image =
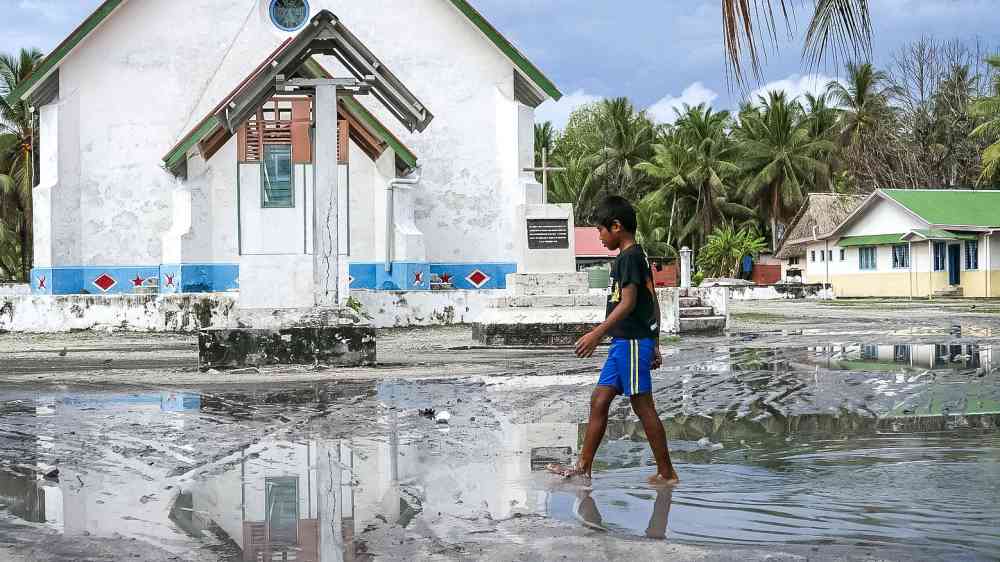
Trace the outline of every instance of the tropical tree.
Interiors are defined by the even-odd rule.
[[[9,136],[7,143],[15,144],[4,157],[4,166],[0,171],[0,218],[7,231],[4,237],[17,236],[20,253],[20,267],[6,272],[10,275],[17,274],[21,280],[27,279],[32,261],[32,191],[35,181],[35,157],[33,149],[36,137],[34,118],[27,101],[21,100],[12,104],[7,101],[8,94],[31,75],[44,57],[37,49],[22,49],[18,55],[0,54],[0,134]],[[5,248],[10,245],[1,243]]]
[[[683,235],[694,235],[696,226],[699,240],[721,222],[726,214],[734,214],[746,211],[753,212],[730,200],[732,182],[740,170],[736,162],[738,155],[737,147],[728,136],[726,129],[731,120],[728,111],[715,112],[705,104],[692,107],[685,104],[683,111],[679,111],[675,126],[676,139],[690,151],[690,161],[684,173],[685,183],[692,189],[682,196],[690,213],[691,220],[683,231]]]
[[[637,111],[628,98],[613,98],[598,102],[599,106],[597,117],[598,135],[588,139],[588,145],[584,154],[592,170],[591,180],[603,184],[604,192],[619,194],[631,200],[636,200],[644,194],[646,186],[642,182],[643,178],[636,173],[636,166],[649,158],[652,154],[652,146],[656,138],[656,127],[643,111]]]
[[[892,95],[899,90],[888,83],[888,75],[883,71],[876,70],[871,63],[861,63],[849,62],[846,67],[847,73],[847,84],[835,79],[827,84],[828,93],[843,110],[841,124],[842,144],[847,145],[852,144],[863,138],[871,138],[881,123],[885,121],[891,111],[890,102]]]
[[[535,167],[540,167],[543,162],[543,151],[547,151],[549,158],[552,157],[556,133],[551,121],[545,121],[547,122],[534,124],[534,163]],[[535,172],[536,180],[541,182],[542,178],[541,172]]]
[[[677,252],[669,242],[669,233],[662,192],[657,191],[649,194],[635,204],[637,220],[637,227],[636,238],[649,256],[660,257],[676,256]]]
[[[740,142],[742,168],[748,175],[743,187],[747,201],[755,201],[771,226],[772,250],[776,250],[779,235],[778,224],[794,215],[801,203],[808,186],[817,175],[829,175],[829,167],[819,158],[833,150],[834,144],[827,139],[813,137],[801,106],[797,102],[788,100],[784,92],[771,91],[766,99],[761,96],[759,108],[744,112],[735,133]]]
[[[744,257],[758,254],[766,248],[766,240],[756,232],[748,228],[737,229],[731,224],[726,223],[715,229],[708,237],[707,243],[701,248],[698,254],[697,263],[702,273],[707,277],[737,277]]]
[[[994,182],[1000,178],[1000,56],[992,56],[987,59],[988,64],[994,69],[993,79],[991,85],[991,95],[982,97],[974,102],[972,108],[972,115],[985,120],[972,131],[973,136],[985,139],[992,143],[982,152],[982,170],[979,180],[980,184]]]

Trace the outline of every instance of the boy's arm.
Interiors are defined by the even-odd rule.
[[[614,326],[626,318],[635,309],[639,287],[633,283],[621,288],[621,300],[608,317],[599,325],[576,342],[575,348],[577,357],[588,357],[592,356],[596,348]]]
[[[660,344],[661,324],[662,318],[658,298],[652,278],[647,279],[646,288],[650,291],[653,301],[653,308],[656,320],[655,348],[652,368],[657,370],[662,364],[662,356],[660,352]]]

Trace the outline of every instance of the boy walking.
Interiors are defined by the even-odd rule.
[[[580,476],[590,477],[594,458],[605,433],[610,405],[619,394],[629,397],[633,410],[640,419],[657,464],[657,473],[649,479],[651,484],[674,485],[680,480],[670,460],[664,428],[657,414],[651,393],[651,369],[660,368],[662,361],[659,345],[659,325],[660,313],[650,269],[645,253],[635,240],[636,214],[630,203],[622,197],[610,196],[602,203],[596,214],[601,241],[609,250],[621,250],[611,269],[611,292],[609,296],[605,321],[578,341],[575,346],[576,356],[583,358],[592,356],[597,346],[609,335],[612,339],[607,359],[592,395],[589,423],[576,467],[549,465],[548,470],[565,477]]]

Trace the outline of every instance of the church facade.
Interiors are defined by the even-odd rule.
[[[535,178],[522,170],[533,165],[534,107],[561,94],[551,82],[465,0],[106,0],[12,96],[29,100],[39,118],[41,173],[35,192],[35,261],[31,282],[33,294],[96,294],[240,292],[253,285],[261,306],[310,306],[313,275],[312,204],[318,166],[337,166],[337,247],[350,289],[429,290],[433,283],[460,289],[504,288],[506,275],[518,270],[517,211]],[[304,82],[343,77],[353,54],[386,74],[382,90],[337,91],[337,162],[319,162],[316,147],[319,108],[314,97],[280,87],[264,96],[250,88],[269,72],[289,72],[277,79]],[[351,36],[334,55],[301,42],[302,35],[323,24],[333,36]],[[413,112],[404,115],[385,100],[387,91]],[[242,121],[226,122],[231,112]],[[240,104],[255,103],[248,113]]]

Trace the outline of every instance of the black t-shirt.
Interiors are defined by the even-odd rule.
[[[622,289],[630,285],[637,285],[637,299],[635,307],[627,317],[612,327],[609,335],[615,338],[628,339],[657,338],[659,318],[657,318],[652,294],[647,287],[647,281],[653,278],[645,252],[637,243],[625,250],[613,262],[610,279],[610,293],[605,314],[609,316],[621,300]]]

